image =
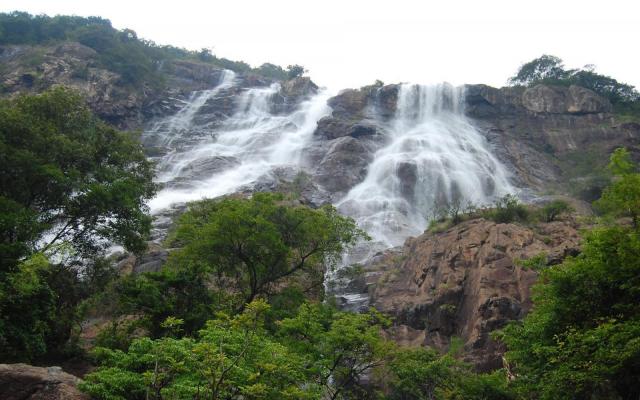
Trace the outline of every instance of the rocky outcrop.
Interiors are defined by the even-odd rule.
[[[364,142],[349,136],[332,140],[325,154],[315,170],[314,177],[317,182],[321,184],[323,188],[337,196],[339,196],[363,180],[366,176],[367,168],[373,157],[373,152]]]
[[[557,264],[569,255],[579,253],[579,236],[575,225],[572,221],[556,222],[529,227],[512,224],[499,224],[483,219],[475,219],[460,224],[440,233],[429,233],[408,240],[402,249],[391,250],[377,256],[366,267],[371,303],[377,309],[394,317],[394,326],[390,333],[393,338],[402,344],[418,346],[430,346],[445,351],[453,338],[460,338],[464,344],[464,358],[481,370],[489,370],[500,367],[504,348],[490,337],[490,333],[503,327],[510,321],[522,318],[531,307],[531,287],[536,282],[537,272],[522,266],[518,261],[544,253],[548,264]]]
[[[116,268],[121,275],[138,274],[148,272],[158,272],[166,262],[169,256],[169,251],[156,242],[148,242],[148,246],[145,252],[138,256],[124,252],[117,261]],[[175,215],[167,216],[167,220],[165,225],[156,224],[155,229],[163,229],[161,237],[166,236],[166,231],[172,223],[172,219]]]
[[[283,82],[279,93],[279,98],[281,101],[281,111],[285,111],[290,112],[303,100],[308,98],[317,92],[318,86],[308,77],[298,77],[293,79]]]
[[[610,102],[588,89],[573,85],[568,88],[561,86],[552,86],[539,84],[524,91],[522,96],[523,106],[528,110],[537,113],[568,114],[583,114],[606,113],[612,110]]]
[[[332,110],[332,115],[320,119],[314,132],[314,142],[307,151],[314,178],[326,191],[330,192],[334,200],[338,199],[348,190],[362,181],[366,176],[368,166],[373,158],[373,154],[384,144],[386,129],[385,122],[395,113],[398,85],[375,85],[356,89],[347,89],[327,101]]]
[[[89,396],[82,394],[76,386],[81,381],[76,377],[66,373],[59,367],[37,367],[25,364],[0,364],[0,398],[6,400],[88,400]]]
[[[485,134],[499,158],[511,168],[520,185],[544,191],[551,189],[566,193],[573,186],[573,180],[585,177],[575,175],[581,161],[588,157],[591,171],[606,165],[609,155],[614,148],[622,146],[636,148],[640,136],[640,125],[618,123],[608,100],[585,88],[577,86],[561,86],[537,85],[531,88],[509,87],[498,89],[483,85],[466,85],[466,113]]]
[[[120,127],[140,125],[143,117],[141,110],[149,88],[134,89],[121,84],[121,77],[117,73],[98,67],[98,54],[92,49],[75,42],[69,42],[49,47],[37,46],[8,46],[0,47],[0,59],[4,67],[0,76],[0,83],[5,93],[14,94],[41,91],[55,85],[63,85],[75,88],[85,96],[89,105],[99,117],[110,123]]]
[[[56,85],[63,85],[74,88],[84,95],[91,109],[103,120],[122,129],[141,129],[151,120],[175,113],[193,92],[210,89],[220,82],[223,72],[220,67],[202,62],[187,60],[167,60],[155,66],[156,81],[136,86],[126,82],[121,75],[107,68],[95,50],[76,42],[66,42],[47,46],[12,45],[0,46],[0,61],[4,67],[0,71],[0,95],[11,96],[21,93],[37,93]],[[237,75],[234,87],[211,101],[202,110],[216,116],[228,116],[234,111],[234,96],[246,88],[270,86],[275,80],[249,73]],[[277,112],[289,112],[319,88],[307,77],[300,77],[282,83],[281,90],[273,105]]]

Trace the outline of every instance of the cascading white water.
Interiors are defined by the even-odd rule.
[[[462,90],[449,85],[427,86],[403,84],[399,90],[395,116],[389,121],[378,120],[387,133],[387,144],[376,152],[364,181],[354,187],[336,205],[341,212],[354,218],[373,238],[373,242],[359,247],[345,258],[345,265],[366,260],[377,251],[402,244],[406,238],[423,232],[433,211],[453,201],[472,202],[479,205],[489,203],[497,197],[513,191],[505,168],[491,153],[487,142],[464,115]],[[207,114],[207,103],[220,100],[236,84],[233,72],[223,74],[219,84],[213,89],[195,93],[176,114],[158,122],[144,135],[148,143],[169,151],[158,157],[158,181],[165,186],[149,204],[152,212],[160,217],[159,226],[170,224],[170,217],[161,214],[175,204],[232,193],[247,185],[258,181],[279,166],[302,168],[305,163],[303,152],[311,142],[318,121],[332,112],[327,103],[330,94],[323,91],[300,104],[295,112],[279,113],[272,111],[280,88],[278,84],[267,87],[247,89],[236,96],[235,111],[227,118]],[[366,304],[367,296],[350,292],[344,288],[330,292],[339,294],[353,310]],[[327,280],[342,284],[335,274],[329,273]]]
[[[236,112],[216,128],[198,128],[206,134],[181,141],[188,143],[177,148],[160,160],[158,179],[166,187],[149,203],[152,213],[168,208],[172,204],[213,197],[231,193],[263,176],[278,165],[300,166],[302,150],[311,139],[318,120],[331,112],[327,102],[329,94],[323,91],[300,104],[297,110],[289,114],[279,115],[272,112],[272,99],[279,91],[279,84],[264,88],[251,88],[242,93],[236,105]],[[194,130],[194,118],[207,101],[226,87],[233,85],[232,80],[223,79],[222,83],[214,89],[193,97],[183,109],[166,121],[160,122],[159,126],[181,127],[181,132]],[[173,139],[167,138],[164,144],[171,144]]]
[[[390,138],[388,144],[376,153],[364,181],[350,190],[337,204],[340,211],[351,216],[383,247],[400,246],[408,236],[414,236],[422,233],[435,209],[455,201],[465,204],[471,202],[477,205],[490,203],[497,197],[513,191],[508,179],[508,173],[504,166],[493,156],[485,139],[463,114],[463,89],[446,84],[431,86],[403,84],[399,90],[395,116],[389,123]]]
[[[232,87],[235,81],[235,72],[228,70],[223,70],[220,77],[220,82],[213,88],[208,90],[192,92],[191,97],[184,102],[183,107],[176,113],[155,123],[151,128],[145,132],[143,138],[146,142],[150,142],[155,145],[163,146],[170,148],[180,147],[180,143],[186,140],[193,133],[189,130],[193,127],[194,118],[197,113],[206,103],[210,99],[214,97],[223,90]],[[163,161],[169,161],[168,159]]]

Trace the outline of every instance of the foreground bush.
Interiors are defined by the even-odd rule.
[[[506,357],[516,377],[513,385],[524,399],[637,399],[640,395],[640,231],[636,223],[640,210],[640,192],[635,184],[639,177],[625,150],[617,150],[611,159],[610,169],[619,177],[608,189],[599,204],[615,216],[630,216],[634,224],[603,226],[588,233],[584,240],[582,254],[559,265],[542,269],[539,285],[535,286],[534,308],[522,323],[513,323],[505,329],[502,338],[509,348]]]

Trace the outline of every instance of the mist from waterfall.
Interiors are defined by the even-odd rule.
[[[395,115],[387,125],[389,133],[388,144],[376,152],[364,181],[354,187],[336,205],[341,212],[354,218],[372,237],[378,245],[377,249],[401,245],[407,237],[422,234],[436,210],[454,202],[479,205],[490,203],[497,197],[512,192],[508,171],[492,154],[486,140],[464,115],[463,103],[464,97],[463,88],[456,88],[448,84],[429,86],[402,84],[399,90]]]
[[[300,166],[302,159],[302,150],[311,139],[318,120],[332,111],[327,104],[330,94],[322,91],[300,104],[296,110],[290,113],[279,114],[272,111],[273,99],[279,92],[280,86],[276,83],[268,87],[252,88],[243,91],[236,102],[234,114],[224,119],[218,126],[198,126],[196,121],[198,113],[206,103],[224,90],[233,86],[234,80],[232,73],[226,73],[216,88],[193,95],[180,111],[155,125],[146,135],[160,137],[164,145],[173,149],[159,160],[157,181],[165,186],[149,204],[152,213],[168,208],[173,204],[214,197],[235,192],[240,188],[254,182],[278,166]]]

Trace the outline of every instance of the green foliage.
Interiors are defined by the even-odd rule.
[[[566,72],[562,60],[556,56],[548,55],[542,55],[542,56],[526,63],[521,66],[515,76],[509,78],[509,83],[513,85],[523,85],[527,86],[550,80],[560,80],[566,78]]]
[[[541,270],[547,266],[547,253],[542,252],[528,259],[516,260],[516,265],[520,265],[524,269],[532,269],[537,271]]]
[[[23,96],[11,101],[0,102],[0,162],[3,166],[0,176],[0,248],[2,255],[0,273],[16,264],[17,260],[35,251],[52,251],[57,243],[68,242],[79,255],[87,255],[101,247],[101,239],[108,239],[120,243],[133,250],[142,250],[145,236],[150,226],[150,219],[145,213],[145,201],[154,194],[155,186],[152,182],[153,167],[146,159],[140,146],[127,135],[107,126],[92,115],[78,94],[64,88],[56,88],[37,96]]]
[[[594,229],[585,236],[581,255],[566,260],[563,264],[541,270],[540,283],[535,287],[534,308],[522,323],[513,323],[504,330],[501,338],[508,346],[507,358],[516,375],[514,386],[524,398],[549,399],[632,399],[640,396],[640,270],[640,232],[635,224],[631,226],[611,226]],[[636,185],[637,174],[626,150],[618,149],[612,156],[609,168],[619,177],[606,191],[598,204],[615,216],[630,215],[633,220],[640,197]]]
[[[145,213],[144,202],[154,193],[155,187],[152,182],[152,167],[146,160],[139,144],[132,141],[129,136],[105,125],[92,116],[77,94],[62,88],[57,88],[37,96],[26,96],[0,102],[0,188],[0,357],[4,360],[27,361],[49,354],[64,352],[78,321],[78,305],[81,300],[113,277],[113,273],[95,256],[107,240],[119,242],[133,250],[142,250],[150,219]],[[78,273],[80,262],[85,273],[83,282]],[[51,257],[64,262],[54,264],[47,261]]]
[[[177,270],[197,265],[209,272],[216,281],[217,286],[237,296],[236,307],[241,310],[244,304],[249,303],[257,296],[266,295],[276,291],[276,287],[284,281],[302,273],[307,273],[321,280],[324,267],[332,268],[339,260],[344,250],[366,236],[364,232],[357,228],[353,220],[339,215],[333,207],[328,206],[315,210],[305,206],[288,205],[282,201],[282,196],[257,192],[251,199],[235,199],[229,198],[219,201],[207,200],[192,204],[189,210],[180,219],[173,240],[184,247],[170,258],[169,265]]]
[[[48,324],[54,315],[55,305],[54,307],[55,297],[45,280],[45,274],[49,264],[46,258],[39,253],[31,258],[19,264],[17,269],[5,275],[0,287],[0,355],[3,360],[16,360],[21,359],[30,360],[46,352],[46,342],[45,338],[48,332]]]
[[[610,186],[605,189],[600,200],[595,203],[596,207],[601,211],[617,217],[630,217],[635,228],[639,227],[640,207],[640,173],[636,172],[636,169],[627,150],[623,148],[619,148],[612,154],[610,163],[608,167],[616,178]]]
[[[281,321],[277,335],[295,352],[302,355],[313,374],[313,382],[323,388],[328,398],[363,398],[368,389],[361,381],[362,377],[382,367],[391,356],[395,346],[381,337],[381,328],[389,325],[389,321],[374,310],[364,314],[342,313],[324,305],[302,305],[296,317]]]
[[[572,212],[573,208],[566,202],[562,200],[554,200],[544,205],[540,210],[540,215],[543,221],[547,222],[551,222],[556,220],[560,215]]]
[[[118,30],[113,28],[109,20],[97,17],[59,16],[33,15],[23,12],[12,12],[10,13],[0,13],[0,44],[46,44],[64,41],[76,41],[97,51],[99,62],[102,66],[119,74],[123,84],[139,88],[143,86],[158,87],[163,83],[164,77],[161,68],[167,61],[178,60],[188,60],[202,62],[241,73],[252,72],[278,80],[285,80],[293,73],[298,75],[299,69],[289,70],[267,63],[253,70],[248,64],[217,57],[208,49],[193,51],[175,47],[159,45],[151,41],[138,38],[135,32],[129,29]],[[84,74],[83,70],[77,73]]]
[[[380,364],[393,346],[380,336],[381,321],[379,314],[358,314],[340,313],[324,305],[303,305],[295,317],[282,320],[279,324],[280,328],[276,335],[270,335],[265,328],[265,318],[270,308],[263,300],[257,300],[247,306],[241,314],[232,317],[222,314],[207,323],[196,339],[188,338],[176,339],[167,337],[155,340],[144,338],[135,340],[126,352],[99,348],[95,352],[101,368],[87,376],[81,388],[96,399],[156,399],[165,398],[182,399],[205,398],[246,399],[319,399],[329,395],[341,399],[357,392],[358,371],[366,371]]]
[[[498,223],[525,222],[529,219],[529,212],[525,206],[519,202],[516,196],[508,194],[497,200],[494,204],[495,207],[485,213],[487,217]]]
[[[290,79],[300,77],[307,71],[303,66],[295,64],[296,65],[289,65],[287,68],[287,77]]]
[[[108,288],[109,295],[98,298],[92,308],[111,308],[113,315],[141,315],[140,325],[147,329],[151,337],[161,337],[169,332],[163,324],[167,318],[174,317],[182,320],[181,330],[183,335],[194,335],[219,311],[231,313],[240,312],[246,304],[259,297],[267,299],[273,307],[268,316],[268,325],[272,328],[273,320],[291,316],[306,297],[322,297],[324,271],[337,263],[343,251],[365,235],[352,220],[341,216],[331,207],[317,209],[291,204],[283,200],[281,195],[258,193],[251,199],[228,198],[223,200],[208,200],[191,204],[189,210],[180,217],[170,244],[181,248],[173,252],[162,271],[124,277]]]
[[[500,370],[493,374],[474,374],[470,367],[458,361],[450,355],[441,356],[433,350],[425,348],[417,348],[415,349],[403,349],[398,351],[388,367],[391,373],[387,378],[390,388],[390,394],[387,398],[391,400],[399,399],[406,400],[454,399],[467,400],[478,399],[506,400],[515,398],[509,392],[504,374]]]
[[[640,271],[640,239],[637,232],[624,228],[615,227],[595,230],[587,234],[581,256],[544,270],[534,298],[535,307],[522,324],[513,324],[506,329],[503,339],[509,347],[508,359],[515,367],[517,375],[516,386],[524,393],[531,393],[542,399],[617,399],[636,398],[640,392],[640,343],[638,334],[640,327],[639,315]]]
[[[633,86],[621,83],[611,77],[599,74],[593,71],[593,66],[586,66],[582,69],[572,69],[566,70],[561,59],[557,57],[548,55],[542,55],[542,56],[522,65],[514,77],[509,78],[509,83],[513,85],[519,85],[530,86],[542,83],[565,85],[577,85],[590,89],[608,99],[615,105],[620,104],[633,104],[640,99],[640,95]]]
[[[269,78],[282,80],[287,79],[288,75],[286,70],[279,66],[269,63],[264,63],[256,69],[256,72],[261,75]]]
[[[172,317],[180,318],[183,322],[181,328],[185,334],[190,335],[195,334],[218,310],[232,308],[227,305],[226,295],[224,291],[210,290],[209,285],[208,271],[196,265],[189,264],[179,269],[173,268],[166,268],[159,272],[146,273],[138,276],[128,276],[115,283],[110,290],[112,298],[117,298],[117,304],[114,313],[118,315],[142,314],[144,318],[140,323],[149,331],[152,337],[157,337],[167,334],[168,330],[163,325],[167,318]]]

